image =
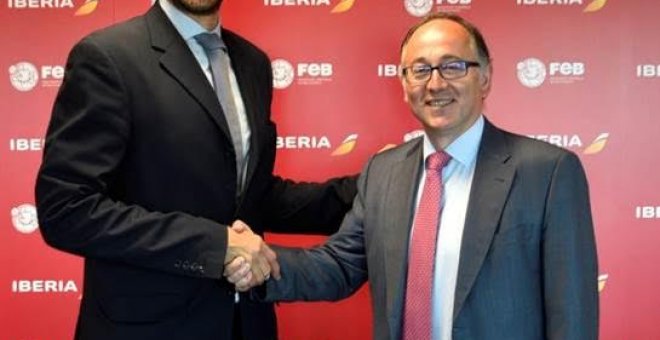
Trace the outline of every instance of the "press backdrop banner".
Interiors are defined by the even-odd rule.
[[[326,177],[358,172],[369,157],[387,145],[397,145],[419,133],[419,125],[405,104],[397,73],[399,44],[407,28],[428,13],[439,11],[456,12],[477,23],[487,38],[494,61],[494,83],[486,108],[486,116],[501,127],[570,149],[581,157],[589,178],[599,259],[602,339],[660,339],[660,188],[658,139],[660,135],[660,3],[650,0],[224,0],[222,23],[253,41],[269,54],[273,65],[275,94],[272,111],[279,130],[276,173],[298,180],[322,180]],[[0,339],[19,340],[71,339],[82,290],[82,259],[48,248],[39,235],[33,192],[52,104],[62,80],[67,55],[73,44],[89,32],[146,12],[151,0],[4,0],[0,6],[0,47],[0,226]],[[367,287],[339,303],[299,303],[278,305],[280,337],[284,339],[371,339],[371,314]],[[322,237],[267,235],[268,242],[310,246],[324,241]]]

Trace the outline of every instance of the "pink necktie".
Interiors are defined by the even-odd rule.
[[[442,195],[442,169],[449,162],[450,156],[441,150],[427,157],[426,168],[426,178],[422,194],[414,220],[412,240],[410,244],[404,315],[404,340],[420,340],[431,339],[432,329],[431,316],[433,277],[435,258],[435,252],[441,208],[440,204]]]

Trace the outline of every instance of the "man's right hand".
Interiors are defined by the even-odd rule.
[[[276,259],[276,255],[264,242],[262,238],[252,232],[251,230],[244,222],[237,220],[232,224],[231,228],[227,227],[228,237],[228,247],[225,259],[225,269],[224,274],[230,282],[235,284],[238,291],[245,291],[255,286],[260,285],[272,275],[276,279],[280,279],[280,269]]]

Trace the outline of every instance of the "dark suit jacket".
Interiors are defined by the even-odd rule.
[[[597,260],[586,178],[578,158],[572,153],[545,143],[504,132],[486,121],[469,200],[460,257],[454,307],[453,339],[533,340],[540,339],[584,340],[598,338]],[[400,339],[402,332],[402,313],[404,303],[409,233],[413,216],[415,195],[422,162],[422,139],[418,138],[395,149],[378,154],[368,163],[358,183],[358,193],[352,210],[346,217],[340,230],[321,247],[310,250],[276,249],[282,268],[283,280],[268,283],[267,299],[272,300],[336,300],[350,295],[368,279],[372,295],[374,339]]]
[[[276,130],[270,116],[272,77],[269,59],[262,51],[232,32],[222,31],[240,87],[252,133],[246,190],[241,200],[237,199],[235,158],[227,124],[215,93],[186,44],[157,4],[146,15],[92,34],[77,44],[69,56],[65,78],[56,100],[47,134],[43,163],[38,174],[36,196],[42,234],[49,245],[85,257],[84,291],[76,333],[78,339],[230,339],[235,308],[233,290],[222,277],[227,240],[226,224],[241,218],[256,231],[333,233],[353,200],[355,180],[336,180],[323,184],[293,184],[273,176]],[[276,338],[276,324],[272,304],[259,305],[243,299],[238,306],[247,340]]]

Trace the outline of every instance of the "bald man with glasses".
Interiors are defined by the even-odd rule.
[[[401,47],[401,79],[405,100],[425,130],[423,136],[373,157],[365,167],[358,184],[358,195],[340,230],[321,246],[308,250],[274,247],[281,267],[281,280],[269,280],[265,298],[270,301],[317,300],[338,300],[351,295],[369,279],[372,298],[374,339],[509,340],[558,339],[597,339],[598,332],[597,260],[587,181],[579,159],[570,151],[501,130],[484,117],[484,103],[492,84],[491,60],[486,43],[476,27],[457,15],[435,13],[410,29]],[[243,291],[251,287],[251,276],[245,268],[233,262],[227,269],[228,280]]]

